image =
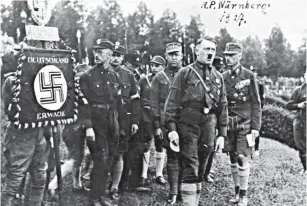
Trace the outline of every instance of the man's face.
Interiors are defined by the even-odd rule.
[[[96,49],[93,51],[95,64],[101,64],[105,62],[110,59],[112,52],[110,49]]]
[[[171,64],[171,67],[179,67],[181,64],[182,58],[183,56],[181,51],[177,51],[175,52],[167,53],[165,54],[166,58],[167,61],[170,66]]]
[[[207,40],[203,40],[201,43],[196,46],[196,50],[195,51],[197,58],[198,61],[204,64],[212,64],[213,61],[216,54],[216,44],[213,42]]]
[[[111,57],[110,64],[113,66],[117,66],[121,65],[122,62],[124,58],[124,55],[117,53],[113,53]]]
[[[226,64],[229,66],[233,66],[238,64],[242,57],[242,53],[238,53],[234,54],[225,54]]]
[[[164,66],[156,63],[151,63],[151,66],[152,74],[155,75],[159,72],[163,70],[164,68]]]

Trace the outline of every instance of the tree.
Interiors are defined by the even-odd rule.
[[[217,42],[217,53],[220,54],[224,52],[225,50],[226,44],[230,42],[234,42],[235,40],[228,32],[226,28],[221,28],[219,32],[219,36],[216,36],[215,39]]]
[[[81,32],[81,43],[84,36],[85,30],[84,26],[83,15],[85,11],[85,8],[83,4],[76,0],[72,1],[60,1],[57,3],[52,11],[52,16],[50,21],[48,25],[53,27],[57,27],[59,31],[59,35],[64,41],[67,45],[74,49],[78,49],[78,44],[76,35],[78,28]]]
[[[163,12],[162,16],[155,24],[151,34],[151,43],[152,49],[155,54],[158,54],[163,55],[165,52],[165,46],[167,43],[174,42],[178,42],[179,38],[182,34],[181,29],[182,31],[182,26],[181,26],[177,17],[176,13],[169,9],[168,9]]]
[[[127,21],[127,42],[128,48],[129,50],[134,52],[138,50],[139,51],[144,50],[149,47],[152,47],[152,43],[149,41],[151,32],[153,32],[154,22],[154,17],[151,11],[149,10],[144,2],[141,2],[138,6],[136,11],[131,15],[128,16]]]
[[[305,38],[304,37],[302,45],[299,48],[296,54],[295,53],[294,66],[293,73],[295,77],[302,77],[304,73],[305,71],[306,73],[306,47],[307,39]]]
[[[264,50],[263,51],[262,45],[258,37],[257,36],[254,38],[250,36],[249,36],[242,42],[243,48],[243,57],[241,61],[241,64],[247,68],[251,68],[249,67],[252,66],[257,69],[258,69],[258,72],[261,73],[261,71],[265,69],[266,65]]]
[[[267,67],[263,72],[264,75],[271,76],[276,79],[278,79],[276,78],[284,73],[285,73],[287,66],[285,66],[289,64],[289,59],[287,55],[287,50],[290,47],[287,48],[287,42],[281,30],[278,26],[276,26],[272,28],[271,33],[269,37],[265,42],[266,48],[265,55],[267,63]]]

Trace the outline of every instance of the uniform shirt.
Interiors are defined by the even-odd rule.
[[[154,78],[153,78],[150,92],[150,96],[152,113],[154,120],[154,129],[161,128],[164,124],[165,117],[163,113],[165,102],[169,91],[170,85],[175,75],[181,67],[170,69],[170,66],[167,66],[164,70],[157,73]]]
[[[225,82],[227,94],[227,98],[229,105],[228,109],[230,116],[237,115],[247,120],[250,119],[251,121],[251,129],[260,130],[261,124],[261,105],[259,93],[256,78],[254,74],[249,70],[240,65],[236,70],[236,72],[232,72],[231,70],[228,70],[223,73],[223,77]]]
[[[141,78],[139,82],[140,92],[141,107],[143,108],[145,107],[149,107],[149,109],[151,105],[150,98],[151,82],[152,78],[150,77],[145,76]]]
[[[131,118],[132,124],[138,124],[140,117],[140,97],[138,91],[137,83],[133,73],[124,66],[119,66],[121,67],[114,68],[110,65],[110,70],[114,70],[118,75],[121,83],[122,88],[121,89],[121,94],[125,109],[127,110],[127,112],[131,113]]]
[[[120,94],[120,87],[121,87],[119,78],[115,71],[103,68],[104,67],[100,65],[96,65],[81,74],[80,79],[80,88],[86,99],[88,100],[89,104],[85,105],[80,105],[80,117],[83,121],[85,128],[92,128],[91,115],[91,109],[93,105],[108,105],[112,108],[117,110],[119,114],[119,122],[121,126],[125,123],[121,122],[124,118],[121,118],[123,114],[122,106],[122,102]]]
[[[303,120],[306,120],[306,107],[303,109],[298,108],[298,104],[302,102],[306,102],[306,83],[304,83],[300,86],[295,88],[288,103],[287,104],[287,109],[291,110],[295,110],[296,112],[296,116],[298,117],[302,117]]]
[[[227,130],[227,124],[228,120],[226,92],[223,79],[221,74],[213,67],[205,67],[197,61],[196,62],[188,66],[181,69],[176,75],[171,85],[171,87],[167,101],[165,105],[165,121],[168,125],[168,128],[173,131],[176,130],[176,122],[178,121],[180,109],[185,108],[191,108],[202,112],[205,105],[209,107],[216,114],[218,122],[217,127],[220,136],[226,136]],[[193,67],[196,71],[202,77],[206,76],[204,81],[207,87],[210,88],[212,95],[214,96],[215,102],[210,98],[203,85],[197,75],[193,72],[189,66]]]

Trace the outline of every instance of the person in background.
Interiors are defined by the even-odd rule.
[[[141,106],[142,115],[141,122],[142,127],[141,128],[142,134],[141,134],[144,140],[144,155],[142,171],[142,186],[147,185],[147,176],[149,164],[150,156],[150,151],[149,151],[152,140],[154,138],[153,131],[153,119],[151,113],[151,106],[150,93],[152,80],[156,75],[157,73],[161,71],[165,68],[166,62],[164,58],[160,56],[154,56],[150,62],[151,73],[147,74],[146,76],[142,77],[139,83],[140,90]],[[155,139],[156,159],[157,157],[156,164],[156,175],[157,177],[161,175],[161,167],[163,171],[163,166],[164,162],[161,161],[160,154],[163,148],[158,139]]]
[[[291,96],[290,100],[287,104],[287,109],[292,110],[296,112],[296,114],[295,118],[293,122],[293,132],[294,136],[295,144],[299,152],[299,155],[303,168],[299,173],[302,174],[307,174],[306,169],[306,103],[307,105],[306,98],[306,92],[307,72],[304,73],[304,78],[305,82],[302,85],[295,88]]]

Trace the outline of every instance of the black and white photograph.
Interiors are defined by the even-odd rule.
[[[307,0],[67,0],[0,0],[1,141],[1,184],[0,197],[2,206],[303,206],[307,205],[306,135],[307,73],[306,63],[307,33]]]

